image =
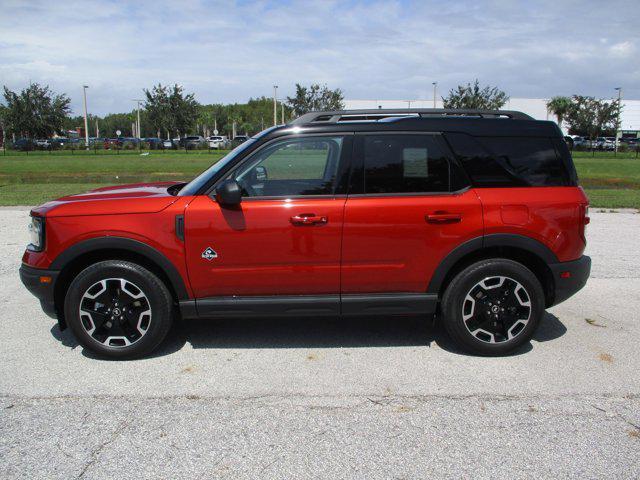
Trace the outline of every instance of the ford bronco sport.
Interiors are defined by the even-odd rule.
[[[520,112],[447,110],[389,110],[314,112],[250,138],[189,183],[171,182],[115,186],[64,197],[31,210],[31,242],[24,254],[20,272],[23,283],[40,300],[43,310],[58,320],[61,329],[69,326],[81,345],[107,357],[122,358],[146,355],[164,341],[174,318],[329,315],[419,315],[440,318],[450,336],[465,350],[482,355],[503,355],[530,340],[546,308],[563,301],[583,287],[590,272],[590,259],[583,255],[589,203],[578,182],[572,159],[556,123],[535,120]]]

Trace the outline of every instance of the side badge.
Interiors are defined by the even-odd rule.
[[[218,256],[217,252],[210,247],[207,247],[202,253],[202,258],[207,260],[210,261],[213,259],[217,258]]]

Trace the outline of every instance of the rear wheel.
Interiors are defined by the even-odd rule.
[[[544,312],[544,293],[536,276],[522,264],[506,259],[490,259],[474,263],[457,274],[446,289],[442,302],[443,321],[445,328],[453,340],[468,352],[484,355],[500,355],[508,353],[530,340],[537,327]]]
[[[70,285],[65,301],[65,318],[77,339],[84,347],[105,357],[125,359],[139,357],[149,353],[160,344],[168,332],[172,322],[173,304],[171,295],[162,281],[150,271],[135,263],[116,260],[110,260],[97,263],[83,270]]]

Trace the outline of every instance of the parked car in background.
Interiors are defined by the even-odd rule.
[[[234,148],[243,143],[247,141],[250,138],[246,135],[236,135],[233,140],[232,143],[232,147],[234,147]]]
[[[112,149],[121,148],[123,144],[122,139],[120,138],[109,138],[104,140],[104,149]]]
[[[35,139],[35,144],[37,147],[42,149],[46,149],[50,148],[51,144],[51,141],[48,139],[37,139],[36,141]]]
[[[55,137],[50,140],[50,142],[51,148],[55,148],[57,149],[62,148],[69,143],[69,139],[65,137]]]
[[[22,138],[17,140],[12,144],[12,148],[16,150],[25,151],[33,150],[36,144],[33,140],[24,138]]]
[[[143,141],[144,142],[148,144],[150,149],[159,149],[163,148],[163,140],[156,137],[150,137],[142,139]]]
[[[570,149],[579,148],[586,148],[587,143],[587,139],[584,137],[576,135],[570,135],[565,137],[565,140]]]
[[[181,145],[187,149],[193,149],[198,148],[205,145],[207,140],[202,136],[198,136],[194,135],[192,136],[188,136],[183,139]]]
[[[218,135],[214,135],[209,137],[208,136],[209,147],[215,149],[224,149],[228,148],[230,143],[227,137]]]
[[[172,139],[166,139],[162,141],[162,147],[165,149],[170,149],[175,148],[175,145]]]

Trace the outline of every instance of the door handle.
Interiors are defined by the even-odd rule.
[[[425,219],[427,223],[436,224],[445,224],[458,223],[462,220],[462,215],[455,213],[438,212],[434,213],[425,215]]]
[[[328,222],[328,218],[325,216],[318,216],[314,214],[301,214],[294,216],[290,217],[290,221],[293,225],[298,226],[310,225],[325,224]]]

